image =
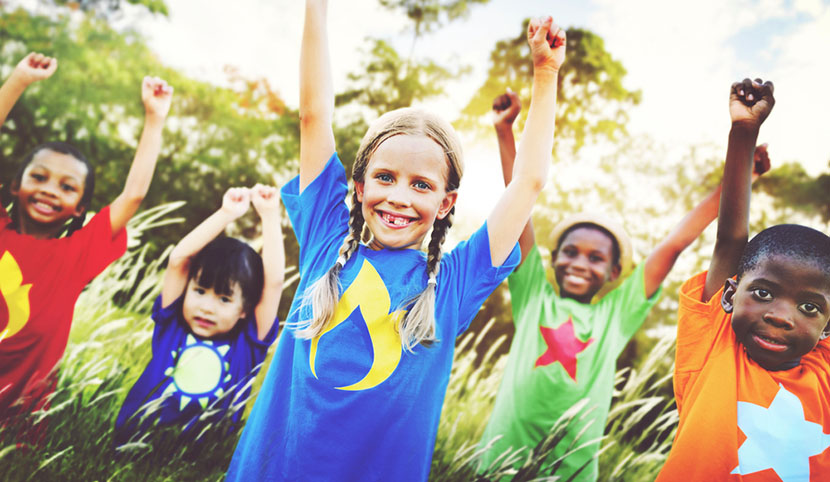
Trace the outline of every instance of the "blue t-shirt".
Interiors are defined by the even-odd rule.
[[[422,251],[410,249],[375,251],[361,245],[340,272],[341,298],[328,325],[321,336],[313,340],[297,339],[288,330],[281,340],[229,468],[227,481],[303,480],[424,481],[428,477],[440,414],[451,370],[455,338],[466,329],[486,298],[517,264],[521,256],[517,246],[501,267],[491,267],[489,241],[486,225],[442,258],[438,279],[435,307],[437,342],[428,347],[419,344],[412,353],[404,352],[394,324],[405,311],[407,301],[427,287],[426,258]],[[282,189],[282,197],[300,245],[300,281],[286,327],[309,318],[309,309],[300,307],[304,290],[332,266],[348,229],[347,187],[344,169],[335,153],[319,176],[299,195],[299,178],[295,178]]]
[[[154,303],[152,317],[155,323],[152,341],[152,358],[128,394],[119,412],[115,425],[117,443],[126,443],[133,434],[141,433],[157,421],[159,425],[177,425],[188,430],[206,411],[211,413],[199,423],[216,422],[228,416],[237,423],[250,391],[250,381],[257,373],[269,347],[276,338],[278,324],[276,320],[264,340],[258,340],[256,321],[253,314],[241,321],[228,333],[211,339],[203,339],[193,334],[182,316],[183,296],[162,309],[160,295]],[[157,410],[155,414],[140,422],[141,416]]]

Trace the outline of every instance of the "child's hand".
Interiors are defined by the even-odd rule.
[[[729,107],[732,124],[740,124],[758,129],[770,113],[774,105],[775,101],[773,94],[774,87],[771,81],[764,82],[756,78],[755,80],[745,79],[741,82],[733,83],[731,89]]]
[[[518,95],[508,87],[506,93],[501,95],[494,99],[493,104],[493,123],[497,126],[502,125],[507,127],[511,126],[520,112],[522,107]]]
[[[240,217],[246,213],[250,205],[251,198],[250,189],[245,187],[229,188],[224,195],[221,210],[231,216],[235,219]]]
[[[528,28],[527,36],[535,70],[547,68],[557,73],[565,59],[566,41],[565,31],[560,28],[557,24],[553,23],[553,18],[549,16],[543,19],[531,19]]]
[[[57,68],[57,59],[45,56],[39,53],[31,52],[18,63],[12,74],[20,79],[25,85],[29,85],[34,82],[46,79],[53,75]]]
[[[173,88],[160,78],[145,76],[142,82],[142,99],[145,109],[145,117],[159,120],[163,120],[167,117],[171,104]]]
[[[760,145],[756,146],[754,153],[754,161],[752,177],[752,182],[754,182],[770,169],[770,161],[767,149],[769,144],[765,143]]]
[[[255,209],[260,216],[263,217],[267,214],[274,213],[279,214],[279,192],[276,187],[257,184],[251,189],[251,201]]]

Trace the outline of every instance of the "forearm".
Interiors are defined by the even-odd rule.
[[[332,121],[334,105],[334,96],[331,76],[327,29],[327,0],[307,0],[306,4],[300,63],[300,104],[299,108],[301,132],[300,167],[300,191],[320,173],[334,149],[334,140],[332,128]]]
[[[746,127],[739,124],[733,124],[729,137],[718,215],[718,227],[716,243],[711,261],[703,296],[706,299],[716,292],[727,278],[733,276],[736,272],[740,257],[747,242],[749,229],[748,224],[754,149],[758,134],[758,127]]]
[[[276,318],[284,283],[285,269],[285,256],[279,216],[277,212],[270,212],[262,217],[263,233],[263,245],[262,256],[264,268],[264,281],[262,295],[255,312],[259,340],[264,340],[271,329]]]
[[[4,123],[10,111],[22,95],[25,90],[29,85],[13,73],[0,88],[0,126]]]
[[[211,241],[224,231],[227,226],[236,219],[236,216],[220,208],[191,231],[176,245],[170,255],[168,269],[174,266],[186,266],[193,257],[200,251]]]
[[[516,153],[515,139],[513,131],[512,124],[505,124],[501,123],[495,125],[495,129],[498,141],[500,158],[505,187],[509,184],[512,179],[514,164]]]
[[[515,157],[515,161],[511,183],[518,181],[522,183],[524,188],[532,188],[538,195],[546,180],[550,163],[553,144],[555,124],[556,93],[558,73],[547,68],[534,73],[534,77],[531,104],[528,113],[527,121]]]

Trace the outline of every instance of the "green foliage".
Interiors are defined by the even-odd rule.
[[[415,39],[424,33],[433,31],[445,23],[456,19],[465,17],[469,14],[469,10],[476,4],[486,4],[490,0],[379,0],[382,6],[391,10],[403,11],[413,23],[413,28]]]
[[[122,0],[52,0],[56,6],[65,6],[71,9],[78,9],[101,16],[105,16],[122,10]],[[155,14],[160,14],[166,16],[169,14],[165,0],[123,0],[127,3],[144,7],[149,12]]]
[[[167,120],[162,149],[151,188],[144,202],[145,207],[180,200],[188,201],[180,213],[187,220],[183,226],[158,230],[153,240],[156,246],[171,244],[219,207],[224,190],[232,186],[250,186],[257,182],[274,184],[274,177],[296,169],[298,154],[298,118],[263,79],[249,81],[230,71],[231,88],[222,88],[191,79],[159,62],[137,33],[114,31],[104,20],[93,17],[71,20],[69,16],[48,17],[33,15],[22,9],[12,11],[0,10],[0,69],[5,79],[20,59],[34,49],[58,58],[59,67],[54,77],[30,87],[14,108],[0,131],[0,183],[8,183],[27,152],[43,142],[57,140],[69,142],[84,152],[96,168],[96,191],[92,202],[95,209],[108,204],[120,193],[133,158],[143,123],[144,111],[140,98],[140,83],[144,75],[164,77],[175,89],[171,114]],[[250,238],[255,232],[254,224],[243,222],[241,231]]]
[[[602,138],[615,142],[626,135],[627,110],[640,102],[641,92],[630,91],[623,86],[623,79],[626,73],[625,68],[606,51],[601,37],[586,29],[568,28],[567,33],[567,56],[558,76],[558,98],[557,103],[555,152],[560,157],[567,155],[562,150],[562,145],[568,145],[571,153],[576,153],[589,141]],[[480,118],[492,109],[492,101],[509,87],[517,93],[525,107],[518,121],[519,129],[523,125],[530,99],[533,69],[526,37],[529,20],[525,20],[520,33],[515,37],[499,41],[491,53],[491,64],[487,79],[462,112],[459,126],[463,128],[477,127]]]
[[[356,72],[348,74],[350,86],[346,91],[336,96],[336,105],[343,105],[356,102],[368,108],[378,115],[395,109],[412,105],[413,101],[432,97],[443,93],[442,83],[447,80],[458,77],[467,72],[468,68],[462,66],[453,71],[430,60],[417,62],[405,59],[386,41],[373,39],[371,49],[368,53],[368,58]]]
[[[772,170],[757,181],[760,188],[775,198],[776,205],[780,208],[790,207],[809,215],[819,215],[824,222],[830,222],[830,173],[821,174],[812,178],[799,163],[786,163]]]

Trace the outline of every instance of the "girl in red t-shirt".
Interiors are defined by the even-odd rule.
[[[0,352],[0,419],[44,407],[46,396],[54,389],[54,377],[49,376],[66,348],[75,301],[88,282],[125,252],[126,246],[125,225],[137,210],[150,185],[161,143],[163,125],[170,107],[173,89],[159,78],[145,77],[140,88],[145,109],[145,123],[137,151],[121,194],[84,226],[84,219],[92,198],[94,183],[94,169],[79,150],[63,142],[50,142],[36,147],[24,160],[14,178],[3,187],[4,201],[13,201],[10,210],[0,209]],[[57,69],[57,59],[32,52],[21,61],[0,89],[0,126],[25,89],[33,83],[51,77]]]

